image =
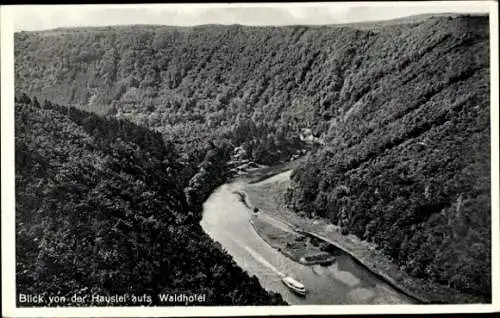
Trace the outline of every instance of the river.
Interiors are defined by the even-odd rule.
[[[347,254],[341,251],[336,252],[336,260],[332,265],[326,266],[315,265],[311,266],[302,265],[288,258],[270,246],[258,236],[249,222],[250,212],[233,192],[241,185],[243,181],[237,181],[220,186],[214,191],[204,204],[201,225],[204,230],[214,240],[220,243],[228,252],[239,266],[251,275],[255,275],[266,290],[280,293],[287,302],[292,305],[307,304],[406,304],[415,303],[415,301],[396,290],[355,261]],[[288,275],[302,282],[308,290],[307,297],[300,297],[289,290],[281,281],[282,275]]]

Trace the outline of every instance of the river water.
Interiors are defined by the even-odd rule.
[[[233,192],[238,189],[243,181],[231,182],[216,189],[204,204],[204,210],[201,225],[205,232],[210,235],[212,239],[219,242],[228,252],[239,266],[251,275],[255,275],[265,289],[280,293],[289,304],[404,304],[416,303],[412,299],[394,289],[355,261],[347,254],[341,251],[336,253],[336,260],[332,265],[326,266],[315,265],[311,266],[302,265],[288,258],[270,246],[258,236],[249,222],[250,212]],[[308,291],[306,297],[299,296],[290,291],[281,281],[282,275],[288,275],[302,282]]]

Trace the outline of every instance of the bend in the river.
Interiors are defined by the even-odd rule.
[[[230,183],[226,183],[215,190],[203,205],[203,217],[200,225],[212,238],[223,246],[233,258],[237,264],[251,275],[255,275],[265,289],[280,293],[289,304],[409,304],[415,301],[392,287],[358,263],[349,255],[340,251],[336,256],[336,260],[332,265],[326,266],[316,265],[308,266],[297,263],[270,246],[255,232],[249,221],[250,217],[249,210],[233,192],[239,189],[244,181],[238,180]],[[304,283],[309,293],[305,298],[296,295],[287,288],[281,281],[282,275],[289,275]]]

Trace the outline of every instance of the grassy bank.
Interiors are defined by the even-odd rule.
[[[248,204],[256,207],[269,213],[272,217],[299,229],[316,235],[332,243],[352,256],[371,271],[383,278],[389,283],[408,295],[409,295],[423,303],[480,303],[485,301],[477,296],[469,295],[448,287],[410,276],[401,270],[398,265],[393,262],[377,250],[375,245],[366,242],[353,235],[341,235],[340,228],[322,219],[312,219],[298,215],[284,207],[281,200],[281,196],[289,185],[289,173],[282,173],[262,182],[248,185],[243,189]]]
[[[302,157],[294,161],[286,162],[281,164],[268,167],[256,170],[249,171],[247,175],[236,177],[240,180],[242,180],[250,184],[257,183],[280,173],[297,168],[301,162],[305,161],[305,157]]]
[[[277,249],[285,255],[295,261],[300,263],[309,265],[330,263],[334,261],[334,257],[330,254],[320,249],[319,247],[312,244],[311,239],[290,229],[285,226],[276,224],[276,222],[269,218],[264,212],[260,212],[260,213],[252,215],[251,222],[257,234],[272,247]]]

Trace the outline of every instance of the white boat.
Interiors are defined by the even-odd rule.
[[[304,285],[296,280],[289,276],[282,278],[282,282],[289,288],[293,291],[301,295],[305,295],[306,294],[306,290]]]

